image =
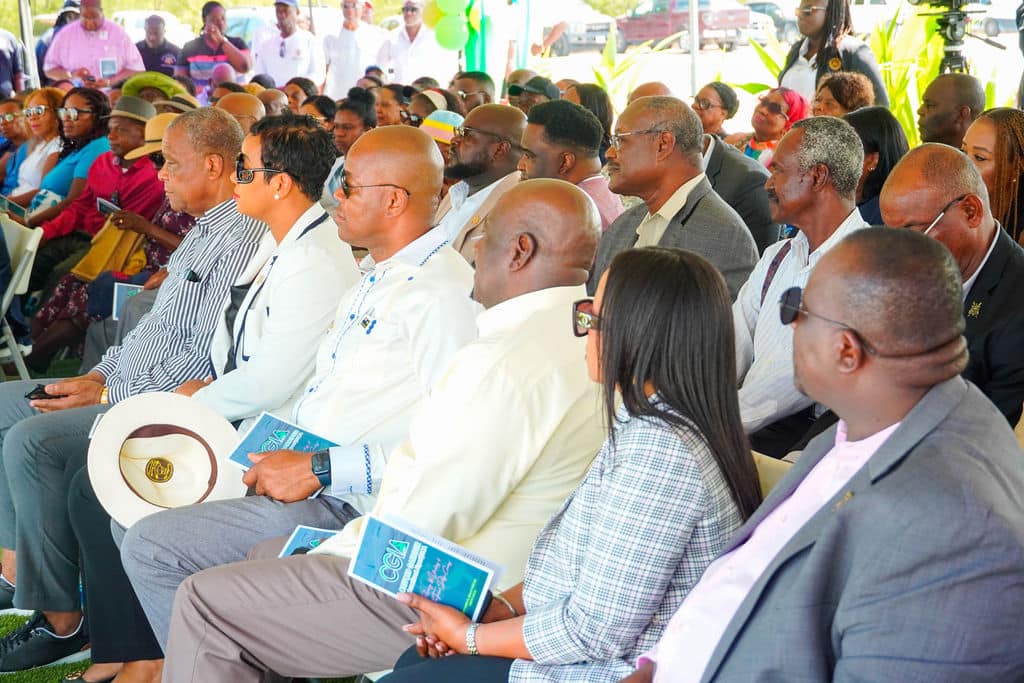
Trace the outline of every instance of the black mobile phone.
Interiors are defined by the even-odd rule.
[[[38,383],[34,389],[26,394],[25,398],[29,400],[39,400],[48,399],[63,398],[63,396],[56,396],[48,394],[45,389],[45,385]]]

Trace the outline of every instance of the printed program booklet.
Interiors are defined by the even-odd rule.
[[[479,619],[487,593],[500,577],[502,569],[496,564],[443,538],[419,530],[404,521],[387,516],[381,518],[371,514],[366,516],[356,555],[350,563],[349,576],[394,597],[397,593],[410,592],[458,609],[475,621]]]
[[[112,320],[118,321],[128,300],[143,290],[143,285],[139,285],[128,283],[116,282],[113,289]]]
[[[245,470],[250,469],[253,463],[248,458],[248,453],[259,453],[283,449],[310,452],[325,450],[338,444],[264,411],[242,438],[230,455],[229,460]]]
[[[281,558],[299,554],[305,554],[317,547],[326,540],[339,533],[339,531],[299,525],[292,533],[283,549],[279,554]]]

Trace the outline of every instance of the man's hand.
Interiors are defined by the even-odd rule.
[[[292,450],[277,450],[263,453],[249,453],[249,459],[256,464],[244,474],[243,481],[247,486],[254,487],[256,495],[265,495],[271,498],[285,503],[298,501],[309,497],[321,487],[319,480],[312,472],[312,453]]]
[[[174,392],[187,396],[191,396],[204,387],[209,385],[213,381],[213,377],[208,377],[202,380],[191,380],[187,381],[178,387]]]
[[[118,229],[132,231],[144,236],[148,234],[151,223],[138,214],[130,211],[123,210],[114,212],[110,216],[111,223]]]
[[[462,612],[454,608],[439,604],[421,596],[410,593],[401,593],[396,596],[398,600],[418,611],[420,615],[420,621],[403,627],[405,631],[416,636],[416,646],[420,656],[435,658],[455,653],[460,654],[467,654],[466,642],[466,632],[472,621]]]
[[[619,683],[652,683],[653,677],[655,670],[655,666],[652,662],[644,661],[640,665],[636,672],[620,680]]]
[[[65,409],[89,406],[99,404],[104,382],[86,377],[79,377],[46,385],[45,389],[48,394],[55,396],[63,396],[61,398],[33,400],[29,402],[30,406],[42,412],[51,412]]]
[[[143,285],[143,290],[152,290],[158,288],[168,276],[168,272],[166,268],[161,268],[150,276]]]

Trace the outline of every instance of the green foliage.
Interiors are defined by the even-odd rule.
[[[584,0],[597,11],[611,17],[617,17],[630,13],[640,2],[640,0]],[[550,2],[554,0],[542,0]]]
[[[642,56],[663,51],[677,43],[680,33],[673,34],[652,45],[652,41],[648,41],[623,54],[618,53],[616,29],[612,26],[598,66],[592,68],[595,82],[609,94],[616,112],[620,112],[625,106],[628,95],[635,87],[640,73],[637,67]]]
[[[771,83],[758,82],[738,83],[729,83],[732,87],[743,90],[751,94],[757,94],[774,87],[783,68],[787,54],[787,50],[770,31],[766,36],[766,45],[762,46],[755,40],[750,41],[751,46],[757,54],[762,64],[768,72],[772,79]]]

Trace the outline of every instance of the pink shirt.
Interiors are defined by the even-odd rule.
[[[711,564],[671,619],[659,643],[639,658],[658,664],[653,683],[698,683],[719,641],[747,594],[780,551],[813,516],[846,485],[897,428],[899,422],[860,441],[846,442],[846,424],[840,420],[834,446],[812,469],[790,496],[769,513],[753,531],[746,541]]]
[[[116,64],[116,72],[126,69],[142,72],[145,68],[141,55],[131,39],[121,26],[105,18],[103,23],[98,31],[85,31],[80,20],[68,24],[57,33],[46,53],[43,70],[48,70],[62,68],[71,72],[83,67],[88,69],[93,76],[98,79],[105,76],[101,70],[100,59],[114,59]]]
[[[625,210],[620,196],[610,191],[607,178],[600,173],[578,182],[577,186],[591,197],[597,206],[602,225],[602,232],[606,230],[609,226]]]

